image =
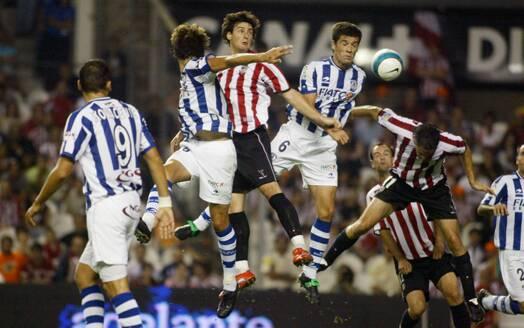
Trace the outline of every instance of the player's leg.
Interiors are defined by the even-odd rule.
[[[378,222],[383,218],[391,214],[394,210],[392,205],[376,197],[375,197],[357,220],[344,229],[336,238],[334,242],[324,257],[326,264],[322,266],[321,270],[322,270],[329,266],[335,261],[338,256],[355,244],[359,237],[368,231]]]
[[[100,277],[103,282],[104,289],[107,295],[111,300],[114,309],[118,316],[119,324],[123,327],[142,327],[142,321],[140,315],[140,309],[129,287],[127,275],[127,265],[103,265],[100,270]]]
[[[468,328],[471,326],[471,322],[469,316],[464,300],[458,288],[458,281],[456,276],[454,272],[450,271],[442,276],[438,281],[436,285],[437,287],[442,293],[450,307],[451,312],[453,321],[456,328]]]
[[[183,147],[183,148],[172,154],[168,159],[164,165],[164,169],[169,183],[176,183],[184,181],[189,181],[195,170],[195,164],[192,153],[188,147]],[[139,222],[135,234],[139,242],[144,243],[149,241],[151,237],[151,232],[155,226],[155,217],[158,210],[158,205],[159,197],[156,185],[154,185],[149,193],[146,205],[146,209],[143,216]]]
[[[479,293],[479,303],[487,310],[492,310],[509,314],[524,314],[524,288],[522,283],[524,280],[524,251],[504,250],[499,250],[499,256],[500,270],[502,275],[503,281],[509,295],[505,296],[491,294],[485,290],[481,290]]]
[[[219,251],[221,256],[224,274],[223,279],[224,286],[222,291],[219,296],[219,302],[217,310],[217,316],[221,318],[227,317],[233,309],[236,301],[237,291],[235,277],[235,270],[234,266],[236,257],[236,236],[235,231],[230,223],[228,212],[232,197],[233,181],[237,166],[237,160],[235,146],[231,140],[218,140],[216,141],[203,141],[195,148],[195,157],[198,167],[194,175],[199,175],[199,195],[201,199],[208,202],[212,224],[218,240]],[[209,161],[210,157],[214,161]]]
[[[262,185],[258,187],[260,191],[268,200],[270,205],[276,212],[280,222],[288,235],[293,245],[293,263],[297,266],[310,263],[313,259],[309,252],[305,250],[305,243],[297,212],[294,206],[284,194],[276,181],[274,181]]]
[[[423,290],[414,290],[405,295],[406,302],[408,305],[408,309],[403,313],[399,327],[402,328],[410,328],[416,326],[427,307],[425,295]]]
[[[460,227],[458,222],[456,210],[452,199],[449,187],[444,183],[438,183],[435,187],[421,192],[419,201],[423,206],[429,219],[435,222],[437,228],[444,234],[447,244],[454,256],[453,261],[457,273],[461,281],[467,308],[470,314],[472,322],[479,322],[483,320],[484,312],[482,308],[478,303],[474,285],[473,268],[469,254],[464,246],[460,237]]]
[[[479,322],[483,320],[484,314],[481,307],[478,304],[474,284],[473,268],[470,257],[461,240],[460,235],[460,227],[456,218],[452,218],[448,219],[438,219],[434,221],[437,226],[443,233],[449,247],[454,256],[453,261],[457,273],[460,278],[466,302],[472,321]]]
[[[100,287],[97,282],[97,273],[86,263],[79,262],[75,272],[75,282],[80,292],[82,309],[85,321],[86,321],[86,328],[102,328],[104,320],[104,296]]]
[[[237,243],[235,231],[229,222],[228,211],[229,205],[219,204],[211,204],[209,205],[213,225],[218,241],[218,246],[221,258],[223,269],[223,289],[219,296],[219,304],[217,310],[217,316],[224,318],[230,314],[234,307],[236,301],[237,291],[237,286],[235,278],[236,245]]]

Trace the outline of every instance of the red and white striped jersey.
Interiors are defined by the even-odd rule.
[[[404,209],[393,213],[389,216],[383,219],[375,225],[374,230],[375,234],[380,234],[380,230],[386,229],[390,231],[399,248],[400,248],[408,260],[418,259],[431,256],[434,248],[434,231],[433,222],[428,222],[425,212],[421,204],[412,202]],[[381,189],[380,183],[370,190],[366,197],[368,205],[374,197]]]
[[[381,110],[378,119],[378,123],[396,135],[396,142],[394,163],[392,172],[413,188],[425,190],[432,187],[441,181],[446,180],[444,169],[445,156],[449,155],[462,154],[466,151],[466,144],[462,138],[447,132],[440,131],[440,140],[434,153],[430,160],[424,160],[417,157],[413,134],[415,127],[421,124],[420,122],[398,115],[388,108]]]
[[[268,109],[271,101],[269,93],[278,93],[286,91],[290,88],[289,84],[282,72],[274,64],[264,63],[253,63],[246,66],[238,66],[221,71],[217,74],[221,87],[225,94],[230,121],[233,123],[234,131],[240,133],[247,133],[257,128],[262,125],[267,125],[268,115]]]

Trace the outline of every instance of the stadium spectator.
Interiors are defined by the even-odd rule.
[[[1,240],[0,265],[0,272],[5,282],[9,284],[18,283],[22,282],[22,272],[24,269],[27,262],[27,258],[24,254],[14,251],[13,250],[13,239],[8,236],[4,236]]]

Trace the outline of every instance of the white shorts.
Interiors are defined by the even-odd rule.
[[[321,137],[314,135],[293,121],[291,121],[281,126],[279,131],[271,143],[272,159],[275,172],[278,176],[285,170],[291,170],[296,164],[301,172],[304,188],[310,185],[317,186],[338,186],[338,172],[336,158],[336,154],[337,142],[329,136]]]
[[[134,231],[142,213],[140,195],[135,191],[127,192],[106,198],[96,203],[90,207],[86,214],[87,220],[87,227],[89,240],[78,262],[83,263],[91,267],[95,272],[100,273],[102,268],[113,265],[127,265],[128,261],[128,252],[130,244],[133,239]],[[115,280],[123,277],[109,277],[104,280]]]
[[[235,147],[232,140],[202,141],[192,139],[181,143],[181,148],[170,156],[167,163],[173,160],[180,162],[189,172],[191,175],[199,178],[199,195],[201,199],[209,203],[218,204],[230,204],[233,184],[234,175],[237,167],[237,159]]]
[[[499,250],[499,256],[500,268],[504,284],[511,298],[519,302],[524,302],[524,251],[506,250]]]

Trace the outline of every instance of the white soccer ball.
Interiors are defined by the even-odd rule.
[[[381,79],[385,81],[391,81],[395,79],[402,73],[403,67],[403,62],[401,57],[399,53],[393,50],[385,48],[380,50],[373,56],[371,64],[371,68],[374,74]]]

